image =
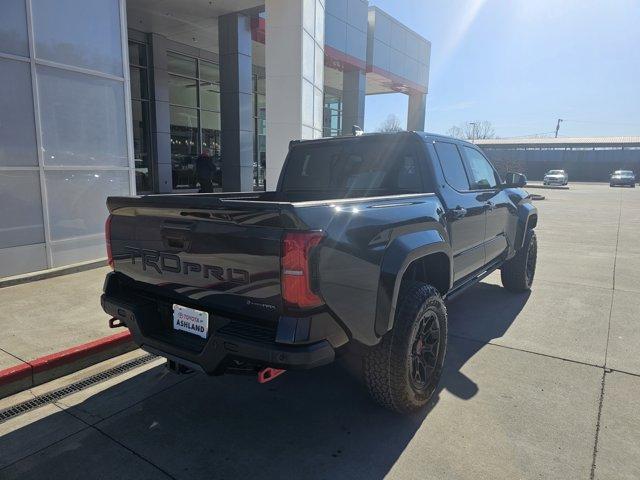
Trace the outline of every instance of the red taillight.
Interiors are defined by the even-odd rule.
[[[319,244],[323,237],[322,232],[289,232],[284,235],[282,242],[282,258],[281,262],[282,282],[282,294],[285,304],[297,308],[307,308],[319,306],[323,303],[322,299],[311,290],[310,254],[313,248]]]
[[[105,225],[105,238],[106,244],[107,258],[109,266],[113,269],[114,267],[114,262],[112,253],[111,242],[111,225],[112,217],[113,216],[109,215],[106,220]]]

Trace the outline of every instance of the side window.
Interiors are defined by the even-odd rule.
[[[472,148],[463,146],[471,179],[473,189],[491,189],[497,186],[497,180],[495,172],[487,159],[478,151]]]
[[[450,186],[459,191],[465,191],[469,190],[469,182],[459,150],[455,144],[443,142],[435,142],[435,147],[441,167],[447,182]]]

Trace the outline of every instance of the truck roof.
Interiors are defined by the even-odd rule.
[[[461,143],[472,147],[476,147],[473,143],[460,139],[444,135],[418,131],[400,131],[398,132],[381,132],[365,133],[356,136],[350,135],[344,135],[333,137],[325,137],[316,139],[300,140],[292,140],[290,143],[290,147],[301,144],[327,143],[370,138],[389,137],[398,137],[417,136],[426,140],[445,140],[451,142]]]

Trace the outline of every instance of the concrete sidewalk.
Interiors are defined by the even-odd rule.
[[[108,327],[108,317],[100,307],[100,296],[104,279],[109,268],[101,267],[76,273],[0,288],[0,303],[2,310],[0,317],[0,331],[4,332],[0,338],[0,397],[47,381],[132,349],[126,330],[113,330]]]

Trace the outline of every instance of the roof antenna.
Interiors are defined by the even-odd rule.
[[[353,125],[352,128],[352,135],[355,136],[359,136],[363,135],[364,132],[363,131],[358,125]]]

